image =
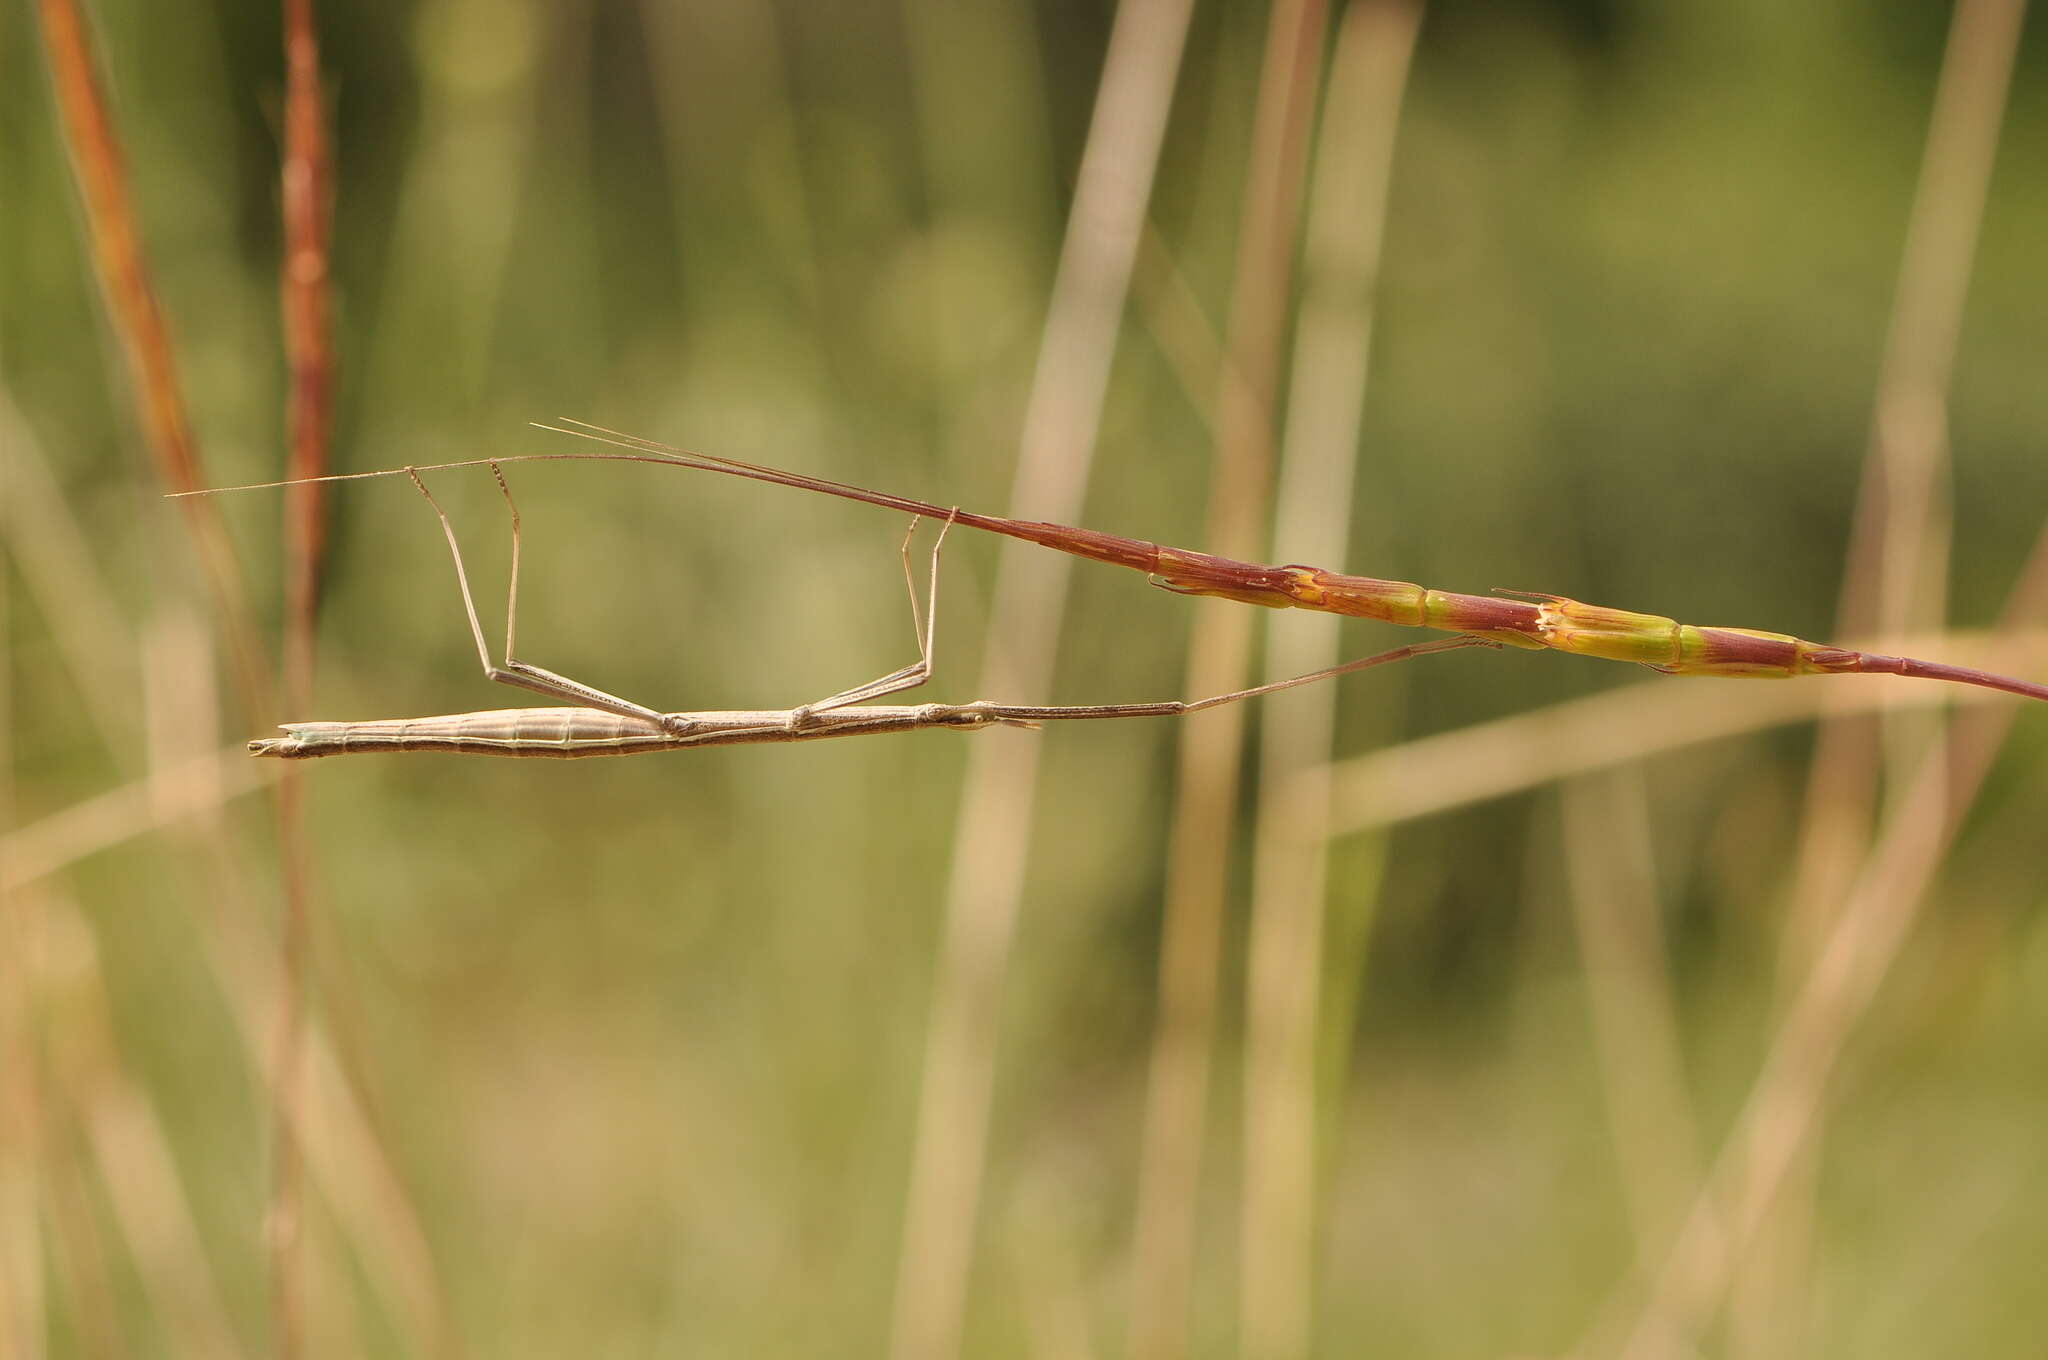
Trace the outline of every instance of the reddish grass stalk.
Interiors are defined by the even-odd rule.
[[[198,450],[177,376],[171,338],[150,279],[127,187],[125,162],[85,24],[73,0],[42,0],[41,11],[47,63],[63,122],[70,159],[82,195],[98,273],[113,324],[127,358],[146,441],[166,490],[185,493],[203,487]],[[216,511],[194,496],[180,502],[230,653],[230,661],[247,708],[254,715],[269,711],[270,673],[258,649],[233,550]]]
[[[282,179],[283,259],[280,284],[283,336],[288,366],[289,478],[319,478],[328,471],[334,376],[329,271],[333,179],[312,0],[283,0],[283,34],[287,81]],[[287,911],[282,940],[282,996],[273,1102],[274,1165],[267,1242],[272,1255],[273,1339],[278,1355],[295,1356],[304,1348],[305,1302],[300,1242],[304,1165],[295,1130],[300,1127],[311,932],[311,885],[302,778],[294,771],[280,780],[278,808]],[[286,582],[283,658],[284,693],[292,711],[310,711],[320,570],[325,548],[325,485],[315,481],[286,488],[284,539]]]
[[[284,258],[281,283],[283,338],[290,371],[288,476],[294,480],[320,477],[328,471],[334,372],[329,274],[333,179],[312,0],[284,0],[285,50],[287,71],[282,188]],[[286,488],[287,595],[284,689],[290,711],[309,711],[317,592],[326,543],[325,484],[314,482]]]
[[[1221,714],[1184,725],[1167,875],[1158,1004],[1150,1065],[1134,1251],[1130,1352],[1140,1360],[1179,1355],[1187,1351],[1202,1146],[1208,1128],[1207,1105],[1231,830],[1240,779],[1244,714]],[[1218,447],[1206,541],[1225,556],[1256,558],[1269,500],[1273,413],[1292,283],[1308,127],[1321,66],[1328,8],[1324,0],[1285,0],[1272,10],[1255,118],[1218,410]],[[1238,688],[1250,669],[1253,624],[1249,610],[1213,610],[1199,617],[1191,644],[1188,683]]]
[[[177,375],[173,343],[151,281],[127,184],[125,161],[84,20],[72,0],[42,0],[41,13],[47,60],[85,210],[98,276],[129,365],[146,440],[166,490],[185,493],[203,486],[198,447]],[[287,330],[294,366],[293,475],[322,472],[329,402],[325,332],[325,155],[309,4],[287,16],[287,52],[294,69],[287,118]],[[286,893],[285,966],[289,981],[283,1007],[276,1092],[277,1164],[268,1240],[273,1256],[278,1354],[297,1355],[303,1331],[294,1260],[298,1175],[295,1146],[289,1135],[303,1002],[309,884],[296,781],[287,778],[277,804],[280,852]],[[271,711],[271,672],[260,651],[229,540],[215,510],[197,497],[180,502],[227,647],[243,706],[252,717]],[[292,642],[287,665],[302,686],[310,675],[311,610],[319,539],[316,492],[293,498]],[[309,243],[317,248],[310,258],[297,253]]]

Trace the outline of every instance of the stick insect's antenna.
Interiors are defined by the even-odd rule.
[[[688,458],[647,453],[601,452],[518,454],[336,474],[163,493],[163,499],[181,499],[313,484],[344,482],[413,475],[426,472],[494,467],[507,464],[565,461],[606,461],[675,466],[705,470],[717,467],[715,463],[694,461]]]

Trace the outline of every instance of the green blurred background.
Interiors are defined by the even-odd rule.
[[[338,760],[307,767],[318,909],[318,1005],[374,1136],[315,1099],[308,1120],[390,1159],[308,1207],[314,1352],[442,1353],[434,1316],[470,1355],[869,1354],[885,1348],[966,738],[938,734],[561,764],[438,757]],[[336,159],[337,470],[562,449],[525,421],[569,414],[701,449],[1000,512],[1113,8],[1079,3],[626,4],[625,0],[397,0],[320,9]],[[1518,585],[1699,620],[1829,635],[1949,9],[1836,1],[1458,3],[1428,7],[1398,132],[1349,562],[1328,564],[1466,591]],[[1317,1353],[1562,1354],[1628,1292],[1639,1250],[1604,1079],[1556,787],[1548,785],[1332,845]],[[12,1306],[57,1354],[179,1354],[203,1330],[161,1291],[212,1290],[236,1344],[266,1346],[261,1218],[268,1183],[260,965],[279,899],[271,820],[255,795],[154,828],[10,891],[7,1198]],[[189,546],[157,495],[90,263],[30,3],[0,7],[0,375],[11,403],[0,480],[50,474],[96,576],[54,587],[12,555],[4,568],[11,820],[20,828],[289,718],[398,717],[518,703],[479,677],[431,514],[400,480],[338,490],[314,712],[255,721],[215,698]],[[1835,1086],[1804,1233],[1774,1236],[1794,1301],[1737,1291],[1704,1340],[1712,1354],[2038,1354],[2048,1242],[2048,883],[2041,857],[2048,721],[2025,712]],[[1045,765],[1001,1044],[965,1337],[972,1355],[1122,1353],[1176,731],[1168,723],[973,736],[1043,745]],[[662,708],[794,705],[909,659],[891,515],[712,476],[569,462],[511,469],[526,525],[523,655]],[[213,484],[283,476],[277,172],[282,73],[277,12],[252,0],[94,5],[143,227]],[[1716,1148],[1774,1031],[1811,727],[1658,753],[1619,786],[1645,817],[1667,992],[1681,1049],[1689,1139]],[[1212,440],[1162,321],[1159,260],[1224,324],[1267,12],[1260,4],[1197,5],[1151,206],[1156,233],[1113,368],[1087,524],[1203,547]],[[2048,508],[2048,41],[2022,42],[1952,388],[1955,623],[1989,626]],[[1617,666],[1475,653],[1342,682],[1339,756],[1639,682]],[[1088,566],[1077,571],[1053,698],[1096,703],[1179,694],[1193,603]],[[1234,1347],[1242,892],[1229,922],[1192,1327],[1197,1354]],[[973,699],[993,544],[952,540],[933,698]],[[482,473],[435,477],[493,615],[506,566],[503,509]],[[222,501],[266,619],[279,614],[276,493]],[[118,750],[82,700],[81,656],[124,705]],[[183,1187],[192,1237],[149,1201],[146,1185]],[[1346,655],[1398,642],[1352,625]]]

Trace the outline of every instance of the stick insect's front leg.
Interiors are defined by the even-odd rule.
[[[494,664],[485,641],[460,550],[448,516],[412,467],[404,470],[438,516],[452,556],[467,619],[486,679],[588,707],[646,720],[680,736],[688,733],[696,724],[684,715],[662,713],[546,669],[517,660],[514,654],[521,534],[520,515],[500,467],[494,462],[488,464],[508,505],[512,522],[512,550],[508,590],[506,636],[503,667]]]
[[[959,514],[955,507],[942,526],[930,553],[925,606],[921,616],[917,589],[910,563],[910,546],[921,519],[913,516],[899,551],[909,600],[918,652],[918,660],[874,680],[791,710],[785,726],[789,731],[803,731],[815,715],[923,686],[930,678],[934,645],[939,568],[943,545]]]

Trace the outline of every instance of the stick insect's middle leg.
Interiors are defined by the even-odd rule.
[[[679,715],[666,714],[619,697],[554,672],[516,660],[514,653],[521,533],[520,515],[501,469],[494,462],[489,465],[509,508],[512,521],[512,550],[508,589],[506,636],[503,667],[494,664],[485,641],[457,541],[447,515],[417,473],[409,466],[405,471],[439,518],[454,564],[470,629],[486,679],[585,706],[641,719],[678,733],[687,732],[694,724]]]
[[[918,649],[918,660],[877,679],[791,710],[787,726],[790,731],[802,731],[813,715],[913,689],[925,684],[930,678],[934,645],[939,568],[944,541],[957,519],[957,506],[942,526],[930,553],[925,607],[920,614],[918,593],[910,562],[910,547],[921,518],[913,516],[899,551]]]

